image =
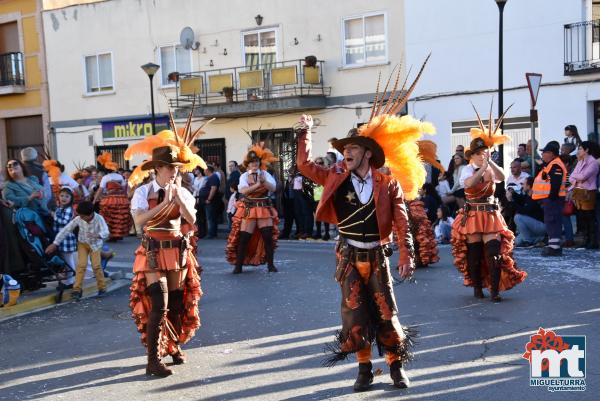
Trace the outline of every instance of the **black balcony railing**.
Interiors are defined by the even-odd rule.
[[[24,86],[25,84],[23,66],[23,54],[19,52],[0,54],[0,86]]]
[[[189,107],[195,98],[196,105],[215,105],[219,104],[251,102],[299,97],[329,96],[332,88],[324,86],[323,73],[323,61],[319,61],[313,66],[305,66],[305,60],[291,60],[264,64],[217,69],[178,74],[177,93],[175,98],[170,99],[170,107],[181,108]]]
[[[586,21],[564,25],[564,75],[571,75],[594,72],[600,71],[600,20]]]

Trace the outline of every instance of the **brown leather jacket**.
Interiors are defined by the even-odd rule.
[[[376,213],[382,245],[392,242],[392,230],[396,231],[397,241],[400,252],[400,265],[413,263],[412,237],[410,233],[407,213],[402,190],[397,180],[373,170],[373,186],[376,209]],[[297,166],[302,175],[309,178],[318,184],[324,186],[322,196],[316,211],[316,220],[337,224],[338,220],[334,206],[333,195],[338,188],[351,173],[345,167],[345,163],[341,162],[330,168],[323,168],[312,162],[311,151],[311,134],[309,130],[307,133],[298,135]]]

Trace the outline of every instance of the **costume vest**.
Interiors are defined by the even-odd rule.
[[[145,231],[172,231],[179,232],[181,227],[181,216],[179,207],[176,203],[172,203],[166,207],[164,211],[160,213],[145,225]],[[154,192],[151,187],[147,198],[150,210],[152,209],[160,203],[158,197],[158,192]]]
[[[551,170],[554,165],[558,165],[562,170],[562,175],[561,184],[558,197],[565,197],[567,194],[566,186],[567,180],[567,170],[560,157],[556,157],[543,169],[539,172],[534,181],[532,188],[532,199],[537,200],[548,198],[551,190],[551,184],[549,175]]]
[[[338,227],[340,235],[347,239],[363,242],[370,242],[380,240],[379,228],[375,210],[375,204],[373,193],[366,204],[361,203],[354,187],[350,175],[339,187],[334,194],[334,204],[338,220]]]

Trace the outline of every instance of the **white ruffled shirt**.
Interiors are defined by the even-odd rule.
[[[132,214],[141,211],[145,211],[149,209],[148,199],[148,195],[150,191],[157,192],[161,189],[165,189],[158,184],[156,180],[154,180],[149,183],[141,186],[136,189],[132,198],[131,203],[131,210]],[[195,206],[195,198],[188,190],[181,186],[180,190],[184,201],[187,206],[193,209]]]
[[[246,188],[250,186],[250,185],[248,181],[248,177],[249,173],[245,171],[240,177],[238,187],[238,191],[244,188]],[[271,174],[266,171],[262,170],[260,170],[259,174],[263,174],[265,178],[265,181],[269,183],[274,186],[276,186],[276,182],[274,178]]]

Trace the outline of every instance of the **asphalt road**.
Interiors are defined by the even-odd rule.
[[[332,368],[321,367],[324,346],[339,327],[339,290],[333,279],[333,243],[281,242],[275,258],[281,273],[267,275],[266,268],[247,268],[244,274],[235,277],[223,259],[224,240],[201,242],[200,261],[204,268],[202,279],[205,294],[201,301],[202,327],[184,349],[188,353],[189,364],[175,367],[176,374],[163,380],[144,376],[145,354],[128,309],[128,288],[123,288],[102,299],[89,299],[13,319],[0,324],[0,400],[323,400],[393,399],[412,400],[596,400],[600,383],[600,252],[568,250],[563,258],[547,259],[539,257],[539,250],[517,250],[517,262],[530,273],[526,282],[504,294],[505,301],[499,304],[473,299],[471,289],[462,286],[462,280],[452,265],[448,246],[441,248],[442,260],[434,266],[416,271],[416,284],[402,283],[395,287],[401,323],[419,326],[420,337],[415,351],[416,359],[407,367],[413,386],[407,390],[398,390],[391,386],[385,363],[380,357],[373,364],[384,372],[376,378],[373,391],[355,395],[351,389],[356,373],[355,359]],[[560,335],[587,335],[586,377],[587,391],[578,393],[549,392],[543,387],[529,387],[529,362],[521,358],[529,338],[539,327],[552,328]],[[129,272],[135,240],[131,238],[116,246],[118,254],[111,266]]]

